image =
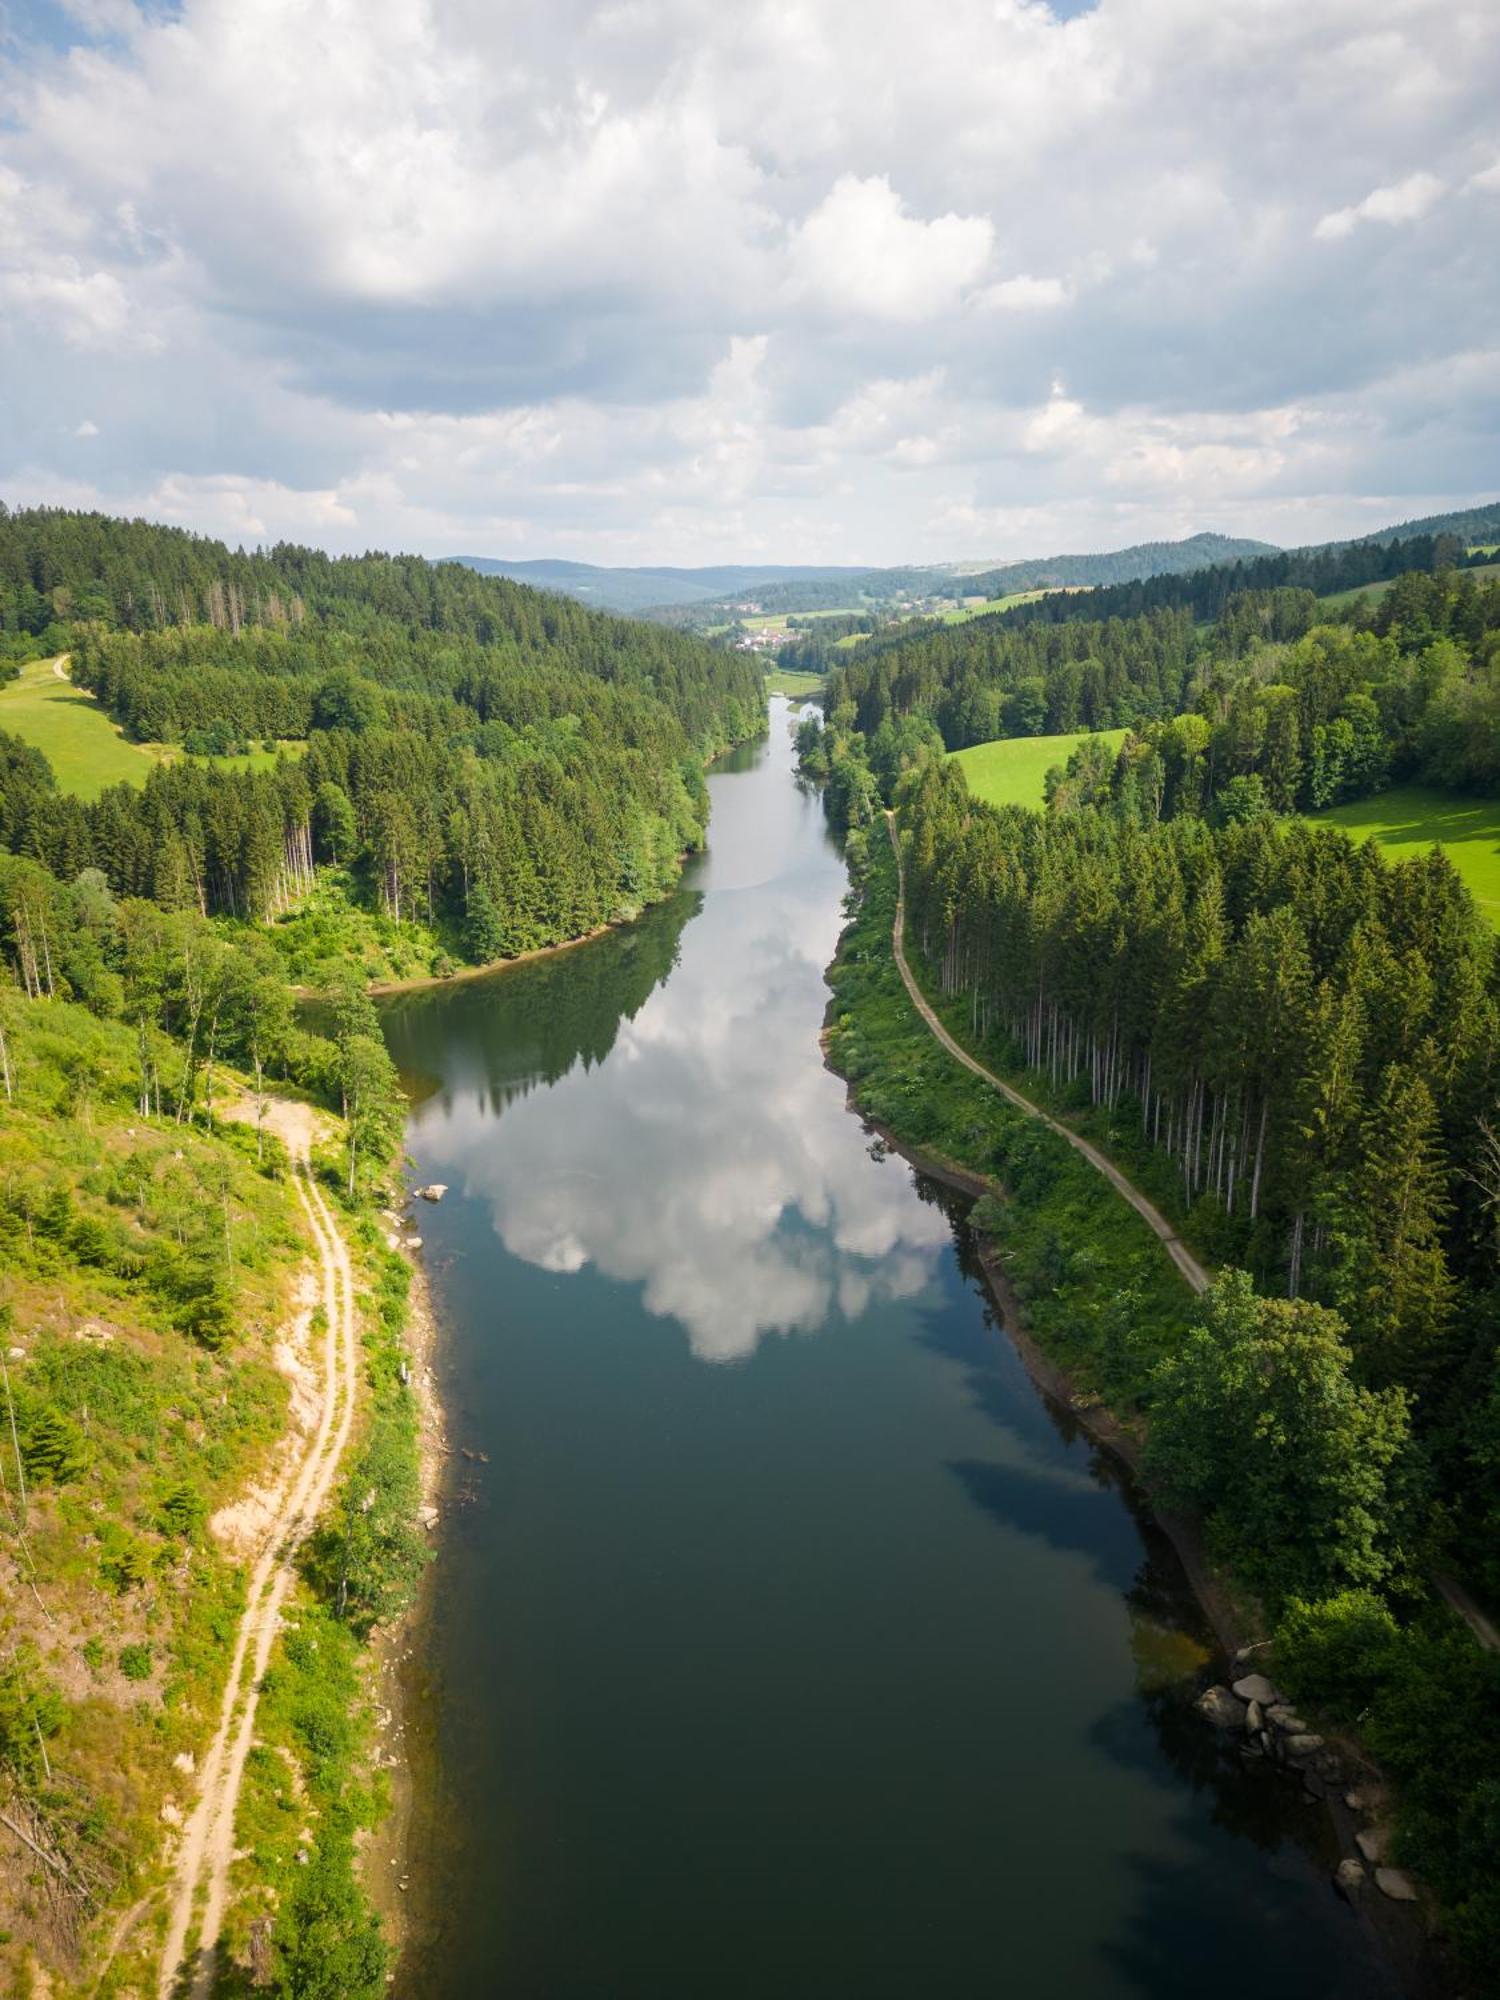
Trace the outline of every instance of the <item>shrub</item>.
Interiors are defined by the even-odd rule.
[[[130,1681],[142,1681],[148,1678],[152,1670],[152,1648],[145,1643],[132,1643],[123,1647],[119,1654],[119,1665],[121,1673]]]
[[[1277,1670],[1298,1695],[1341,1721],[1351,1722],[1363,1711],[1389,1663],[1400,1635],[1396,1620],[1384,1602],[1368,1589],[1354,1589],[1315,1602],[1296,1597],[1290,1600],[1276,1632]]]

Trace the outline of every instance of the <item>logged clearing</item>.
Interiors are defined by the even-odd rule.
[[[979,799],[994,805],[1014,804],[1040,809],[1045,803],[1045,773],[1055,765],[1065,765],[1074,747],[1095,735],[1117,750],[1127,732],[1121,729],[1099,732],[1078,732],[1044,736],[1007,738],[978,745],[953,754],[963,770],[970,790]]]
[[[1469,888],[1490,926],[1500,932],[1500,802],[1481,800],[1421,786],[1403,786],[1371,797],[1308,815],[1315,823],[1336,826],[1360,839],[1375,839],[1392,859],[1404,859],[1427,852],[1434,844],[1442,847]]]

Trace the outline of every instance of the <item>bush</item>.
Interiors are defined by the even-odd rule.
[[[0,1660],[0,1765],[32,1783],[44,1773],[43,1741],[57,1735],[67,1712],[61,1695],[43,1676],[36,1650],[29,1642],[22,1642],[7,1659]]]
[[[152,1668],[152,1648],[145,1643],[132,1643],[122,1648],[119,1654],[119,1665],[121,1673],[130,1681],[142,1681],[149,1678]]]
[[[1278,1671],[1297,1694],[1338,1720],[1351,1723],[1363,1712],[1388,1666],[1401,1634],[1389,1607],[1372,1591],[1356,1588],[1316,1602],[1292,1597],[1277,1629],[1275,1647]]]

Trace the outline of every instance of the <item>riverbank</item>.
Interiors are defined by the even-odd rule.
[[[381,1919],[392,1965],[398,1969],[414,1933],[420,1930],[431,1887],[418,1864],[431,1845],[428,1834],[437,1795],[435,1708],[425,1642],[433,1607],[433,1568],[431,1564],[414,1599],[399,1619],[374,1635],[368,1687],[376,1715],[373,1769],[384,1781],[388,1802],[383,1816],[361,1844],[359,1874],[366,1895]],[[438,1329],[429,1282],[415,1242],[415,1228],[388,1209],[383,1216],[389,1247],[400,1250],[410,1274],[404,1342],[417,1409],[418,1519],[429,1539],[435,1536],[442,1517],[451,1445],[448,1414],[439,1385]]]
[[[677,854],[678,875],[672,884],[633,913],[594,927],[575,937],[471,966],[461,966],[439,973],[368,983],[366,990],[372,998],[386,998],[498,976],[517,967],[556,957],[633,924],[649,909],[673,895],[681,886],[682,871],[700,849],[684,849]],[[763,739],[764,729],[756,735],[731,745],[707,762],[707,771]],[[306,997],[313,997],[309,989],[298,989]]]
[[[974,1231],[981,1269],[1008,1336],[1041,1394],[1124,1465],[1173,1551],[1237,1678],[1247,1672],[1246,1656],[1270,1645],[1266,1616],[1211,1559],[1200,1522],[1162,1506],[1142,1480],[1145,1439],[1142,1391],[1165,1348],[1185,1333],[1192,1311],[1176,1242],[1135,1204],[1128,1207],[1053,1118],[1033,1114],[1015,1093],[1001,1093],[961,1051],[956,1059],[921,1016],[902,981],[893,948],[897,898],[896,868],[880,840],[828,978],[833,991],[824,1030],[825,1061],[848,1085],[850,1103],[884,1142],[920,1171],[977,1200]],[[1430,1909],[1386,1900],[1364,1877],[1356,1905],[1409,1994],[1428,2000],[1453,1993],[1452,1971],[1431,1933]],[[1309,1789],[1325,1801],[1341,1854],[1353,1859],[1366,1838],[1387,1835],[1342,1796],[1351,1785],[1387,1810],[1385,1785],[1364,1744],[1351,1735],[1328,1737],[1350,1777]]]
[[[370,982],[365,989],[372,998],[382,998],[459,984],[499,975],[514,968],[543,959],[555,957],[592,942],[636,918],[620,918],[612,924],[598,926],[576,937],[472,966],[461,966],[444,972],[401,979]]]
[[[1227,1663],[1235,1654],[1266,1643],[1258,1613],[1240,1598],[1211,1562],[1199,1523],[1150,1499],[1144,1483],[1144,1437],[1140,1424],[1126,1421],[1046,1352],[1028,1328],[1024,1309],[1005,1269],[1001,1247],[994,1237],[976,1229],[975,1247],[987,1289],[1006,1333],[1039,1393],[1121,1463],[1142,1496],[1151,1519],[1169,1541]],[[849,1085],[849,1106],[883,1142],[921,1174],[977,1201],[988,1195],[1003,1202],[1007,1197],[1003,1184],[953,1160],[914,1145],[863,1111],[853,1084]],[[826,1057],[836,1074],[842,1074],[831,1057]]]

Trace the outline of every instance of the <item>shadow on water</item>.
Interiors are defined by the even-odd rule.
[[[921,1198],[941,1207],[952,1223],[959,1268],[985,1304],[979,1316],[931,1315],[915,1338],[920,1345],[961,1369],[969,1405],[1022,1446],[1044,1424],[1069,1451],[1075,1479],[1032,1459],[950,1459],[947,1467],[971,1503],[1005,1531],[1034,1539],[1060,1554],[1085,1558],[1102,1582],[1118,1584],[1110,1537],[1101,1535],[1100,1503],[1124,1507],[1145,1555],[1122,1596],[1130,1617],[1138,1689],[1100,1713],[1087,1733],[1091,1749],[1159,1790],[1205,1802],[1208,1810],[1175,1813],[1173,1832],[1189,1853],[1167,1863],[1146,1851],[1123,1856],[1133,1890],[1116,1935],[1100,1941],[1100,1957],[1128,1986],[1153,2000],[1197,2000],[1210,1985],[1220,2000],[1264,1991],[1264,1963],[1286,1958],[1276,1991],[1292,2000],[1401,2000],[1403,1980],[1374,1950],[1308,1949],[1306,1911],[1264,1896],[1264,1869],[1282,1881],[1301,1881],[1306,1894],[1324,1903],[1332,1931],[1354,1932],[1359,1921],[1340,1902],[1330,1880],[1341,1850],[1328,1810],[1289,1782],[1285,1773],[1244,1752],[1238,1739],[1209,1728],[1192,1705],[1211,1668],[1223,1671],[1223,1655],[1180,1562],[1128,1466],[1091,1437],[1066,1407],[1031,1384],[1031,1398],[1017,1402],[1014,1377],[1025,1365],[1007,1338],[1003,1313],[991,1294],[968,1224],[972,1198],[914,1171]],[[1226,1889],[1238,1907],[1230,1921],[1256,1937],[1255,1963],[1241,1983],[1220,1962],[1209,1981],[1203,1967],[1222,1953]],[[1243,1847],[1261,1858],[1247,1871]]]

